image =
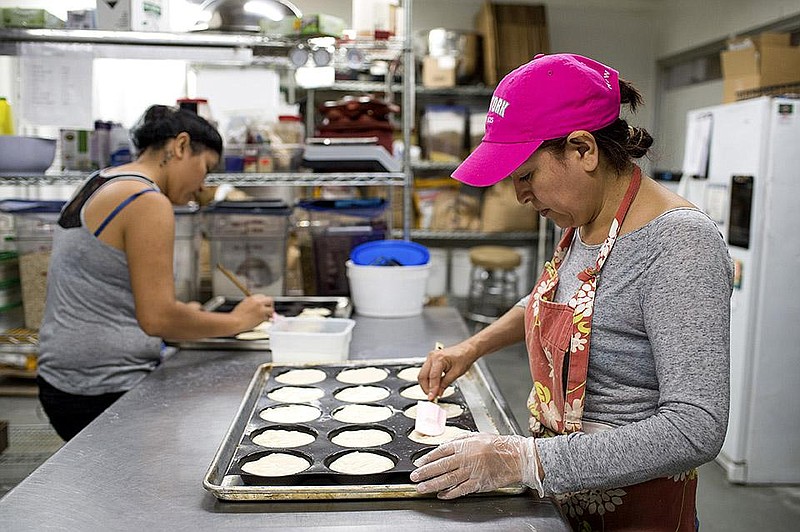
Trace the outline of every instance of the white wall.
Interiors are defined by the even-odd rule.
[[[656,57],[665,57],[761,26],[800,14],[800,2],[795,0],[671,0],[658,3],[659,35],[656,50]]]

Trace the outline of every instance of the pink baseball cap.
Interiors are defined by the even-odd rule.
[[[453,178],[472,186],[490,186],[507,177],[534,153],[544,141],[564,137],[577,130],[595,131],[611,124],[620,116],[620,95],[617,71],[594,60],[575,54],[539,55],[531,61],[519,67],[504,77],[494,91],[487,116],[485,134],[480,144],[452,174]]]

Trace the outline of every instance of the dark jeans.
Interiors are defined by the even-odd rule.
[[[95,396],[77,395],[66,393],[54,387],[41,377],[37,376],[37,383],[39,387],[39,398],[52,426],[61,438],[67,442],[90,423],[126,392],[104,394]]]

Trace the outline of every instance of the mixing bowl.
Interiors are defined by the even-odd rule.
[[[56,140],[38,137],[0,135],[0,173],[44,173],[52,164],[55,156],[56,146]]]

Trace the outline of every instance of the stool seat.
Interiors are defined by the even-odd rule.
[[[476,266],[489,270],[512,270],[518,267],[521,263],[522,258],[520,253],[511,248],[504,246],[497,246],[488,245],[474,247],[469,250],[469,255],[471,263]]]

